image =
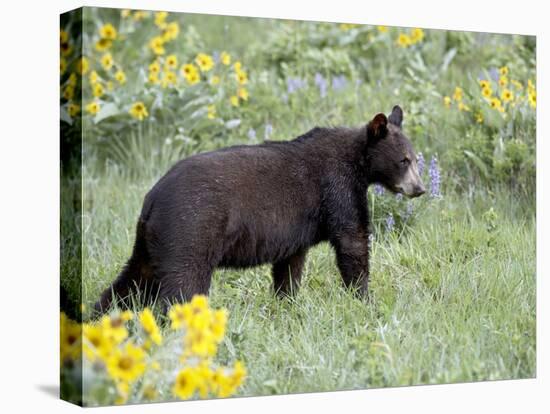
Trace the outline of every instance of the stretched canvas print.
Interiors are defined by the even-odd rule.
[[[345,390],[535,377],[536,362],[535,249],[536,39],[531,36],[465,32],[359,24],[298,21],[86,7],[60,15],[61,238],[61,398],[80,405],[89,406]]]

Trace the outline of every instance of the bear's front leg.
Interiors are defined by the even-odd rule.
[[[301,278],[303,267],[308,249],[301,249],[293,255],[273,264],[273,268],[272,270],[275,293],[280,297],[293,295],[297,290],[299,286]]]
[[[368,234],[362,232],[354,235],[342,235],[332,242],[336,252],[337,264],[344,283],[347,287],[356,288],[359,294],[366,296],[368,292],[369,266],[368,263],[369,255]]]

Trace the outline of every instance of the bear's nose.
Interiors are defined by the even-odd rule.
[[[424,186],[423,185],[419,185],[415,187],[414,197],[417,197],[422,195],[425,194],[426,190]]]

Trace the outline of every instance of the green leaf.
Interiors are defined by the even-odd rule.
[[[486,180],[489,176],[489,174],[488,169],[484,161],[476,155],[470,151],[466,150],[464,150],[464,154],[469,158],[472,160],[484,177]]]
[[[72,119],[67,111],[65,107],[61,106],[60,109],[60,120],[65,122],[69,124],[70,125],[72,125]]]
[[[120,109],[113,103],[108,103],[106,104],[101,106],[101,107],[94,119],[94,123],[98,123],[107,118],[115,116],[121,113]]]

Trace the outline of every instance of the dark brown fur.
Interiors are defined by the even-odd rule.
[[[308,249],[322,241],[329,241],[335,250],[339,269],[344,283],[366,294],[368,286],[368,247],[369,223],[366,194],[368,185],[376,181],[393,190],[404,173],[400,163],[405,153],[414,154],[410,143],[400,130],[402,112],[394,110],[389,122],[383,114],[379,114],[365,127],[355,129],[337,128],[315,128],[292,141],[267,143],[251,146],[238,146],[193,156],[179,162],[161,178],[146,196],[137,226],[135,246],[131,258],[111,287],[104,292],[96,305],[98,311],[104,311],[110,306],[113,296],[124,300],[134,291],[144,294],[146,300],[157,294],[163,303],[190,299],[194,294],[208,294],[212,273],[217,267],[243,268],[272,262],[274,287],[279,294],[288,294],[297,289]]]

